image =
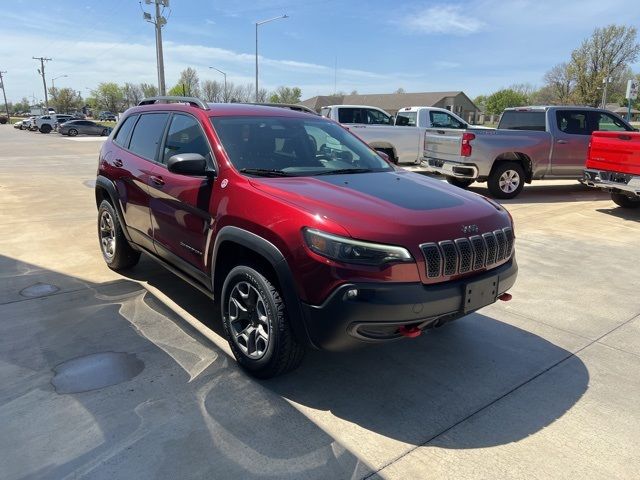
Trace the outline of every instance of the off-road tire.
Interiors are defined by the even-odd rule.
[[[611,198],[614,203],[623,208],[627,208],[629,209],[636,208],[640,207],[640,198],[635,199],[620,193],[616,193],[612,192],[611,194]]]
[[[227,276],[223,284],[220,304],[224,330],[231,349],[239,365],[251,375],[258,378],[265,379],[280,375],[295,369],[301,364],[305,351],[304,346],[298,343],[293,333],[284,303],[278,289],[262,274],[257,270],[249,266],[241,265],[232,269]],[[236,287],[248,284],[258,293],[263,303],[269,327],[268,334],[269,340],[264,352],[260,358],[251,358],[249,354],[244,352],[236,342],[234,331],[230,317],[230,298]]]
[[[103,200],[100,205],[98,211],[98,236],[100,243],[100,247],[103,257],[109,268],[116,271],[124,270],[132,267],[137,264],[140,258],[141,253],[131,247],[124,234],[118,217],[113,207],[109,201]],[[103,230],[105,221],[109,217],[113,234],[114,246],[111,248],[112,254],[108,253],[103,242],[105,233]]]
[[[524,187],[525,179],[524,171],[521,165],[515,162],[500,162],[494,166],[488,178],[487,184],[490,192],[494,198],[505,199],[510,199],[514,198],[521,192]],[[510,187],[502,183],[514,173],[518,180],[516,187],[512,183]]]
[[[447,177],[446,179],[448,183],[457,187],[464,189],[468,188],[471,184],[473,184],[475,180],[471,179],[467,179],[454,177]]]

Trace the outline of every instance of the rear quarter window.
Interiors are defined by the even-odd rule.
[[[497,129],[522,130],[546,131],[546,113],[543,111],[505,111],[503,114]]]
[[[168,113],[154,113],[152,114],[142,114],[135,126],[130,141],[129,148],[132,152],[141,157],[152,161],[156,161],[158,146],[163,135],[168,116]]]
[[[138,116],[134,115],[128,117],[121,123],[116,132],[113,139],[114,142],[119,145],[126,148],[128,145],[128,141],[129,135],[132,130],[136,120]]]

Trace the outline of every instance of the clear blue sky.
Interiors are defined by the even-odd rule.
[[[221,75],[207,68],[210,64],[228,73],[228,79],[240,83],[254,82],[254,22],[283,14],[291,17],[260,26],[261,86],[272,89],[280,85],[301,86],[304,98],[319,94],[330,94],[334,89],[334,67],[337,58],[337,90],[365,93],[391,92],[400,87],[408,91],[464,90],[471,97],[517,83],[541,84],[543,74],[555,64],[568,59],[571,51],[597,27],[614,23],[640,26],[640,9],[636,0],[546,0],[391,1],[299,0],[172,0],[170,17],[164,31],[167,86],[175,84],[182,69],[191,66],[199,72],[200,79],[222,79]],[[79,0],[4,0],[0,17],[0,70],[8,71],[5,77],[8,99],[15,102],[24,96],[44,97],[34,55],[54,58],[46,65],[48,79],[61,75],[69,75],[56,81],[56,86],[80,89],[84,97],[101,81],[156,83],[155,54],[153,26],[143,21],[139,3],[134,0],[83,1]]]

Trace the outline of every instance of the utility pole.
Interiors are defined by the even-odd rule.
[[[164,8],[169,8],[169,0],[145,0],[145,4],[149,5],[153,3],[155,8],[155,12],[153,16],[143,10],[143,17],[146,22],[154,24],[155,28],[156,48],[157,65],[158,85],[158,89],[159,95],[164,96],[166,93],[163,53],[162,40],[162,27],[167,24],[167,19],[162,15],[164,12]]]
[[[45,72],[45,62],[53,60],[51,58],[39,57],[31,57],[35,60],[39,60],[41,64],[41,68],[37,72],[40,73],[42,77],[44,90],[45,106],[48,110],[49,105],[48,104],[48,97],[46,81]]]
[[[6,95],[4,83],[3,74],[7,73],[7,71],[0,71],[0,85],[2,89],[3,93],[3,94],[7,116],[7,122],[11,123],[10,122],[10,117],[8,105]]]

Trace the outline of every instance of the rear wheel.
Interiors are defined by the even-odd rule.
[[[466,188],[470,186],[476,180],[472,179],[466,179],[454,177],[448,177],[446,178],[448,183],[457,187],[465,189]]]
[[[636,208],[640,207],[640,198],[632,198],[620,193],[611,193],[611,197],[614,203],[623,208]]]
[[[250,374],[259,378],[270,378],[295,369],[301,362],[305,352],[304,347],[297,342],[292,332],[284,302],[277,288],[260,272],[248,266],[237,266],[229,272],[222,288],[221,306],[224,329],[231,349],[238,363]]]
[[[70,130],[69,128],[68,135],[71,136],[76,136],[78,135],[78,131],[75,129],[71,128]]]
[[[524,170],[520,164],[513,162],[501,162],[494,166],[492,171],[488,179],[488,189],[494,198],[507,199],[515,198],[522,190],[524,186]]]
[[[124,234],[117,215],[113,207],[107,200],[103,200],[99,207],[98,214],[98,232],[102,254],[105,261],[110,268],[117,271],[126,269],[131,267],[138,263],[140,256],[140,252],[133,249],[128,242]]]
[[[40,128],[40,132],[46,134],[50,133],[52,129],[51,125],[47,124],[43,124]]]

